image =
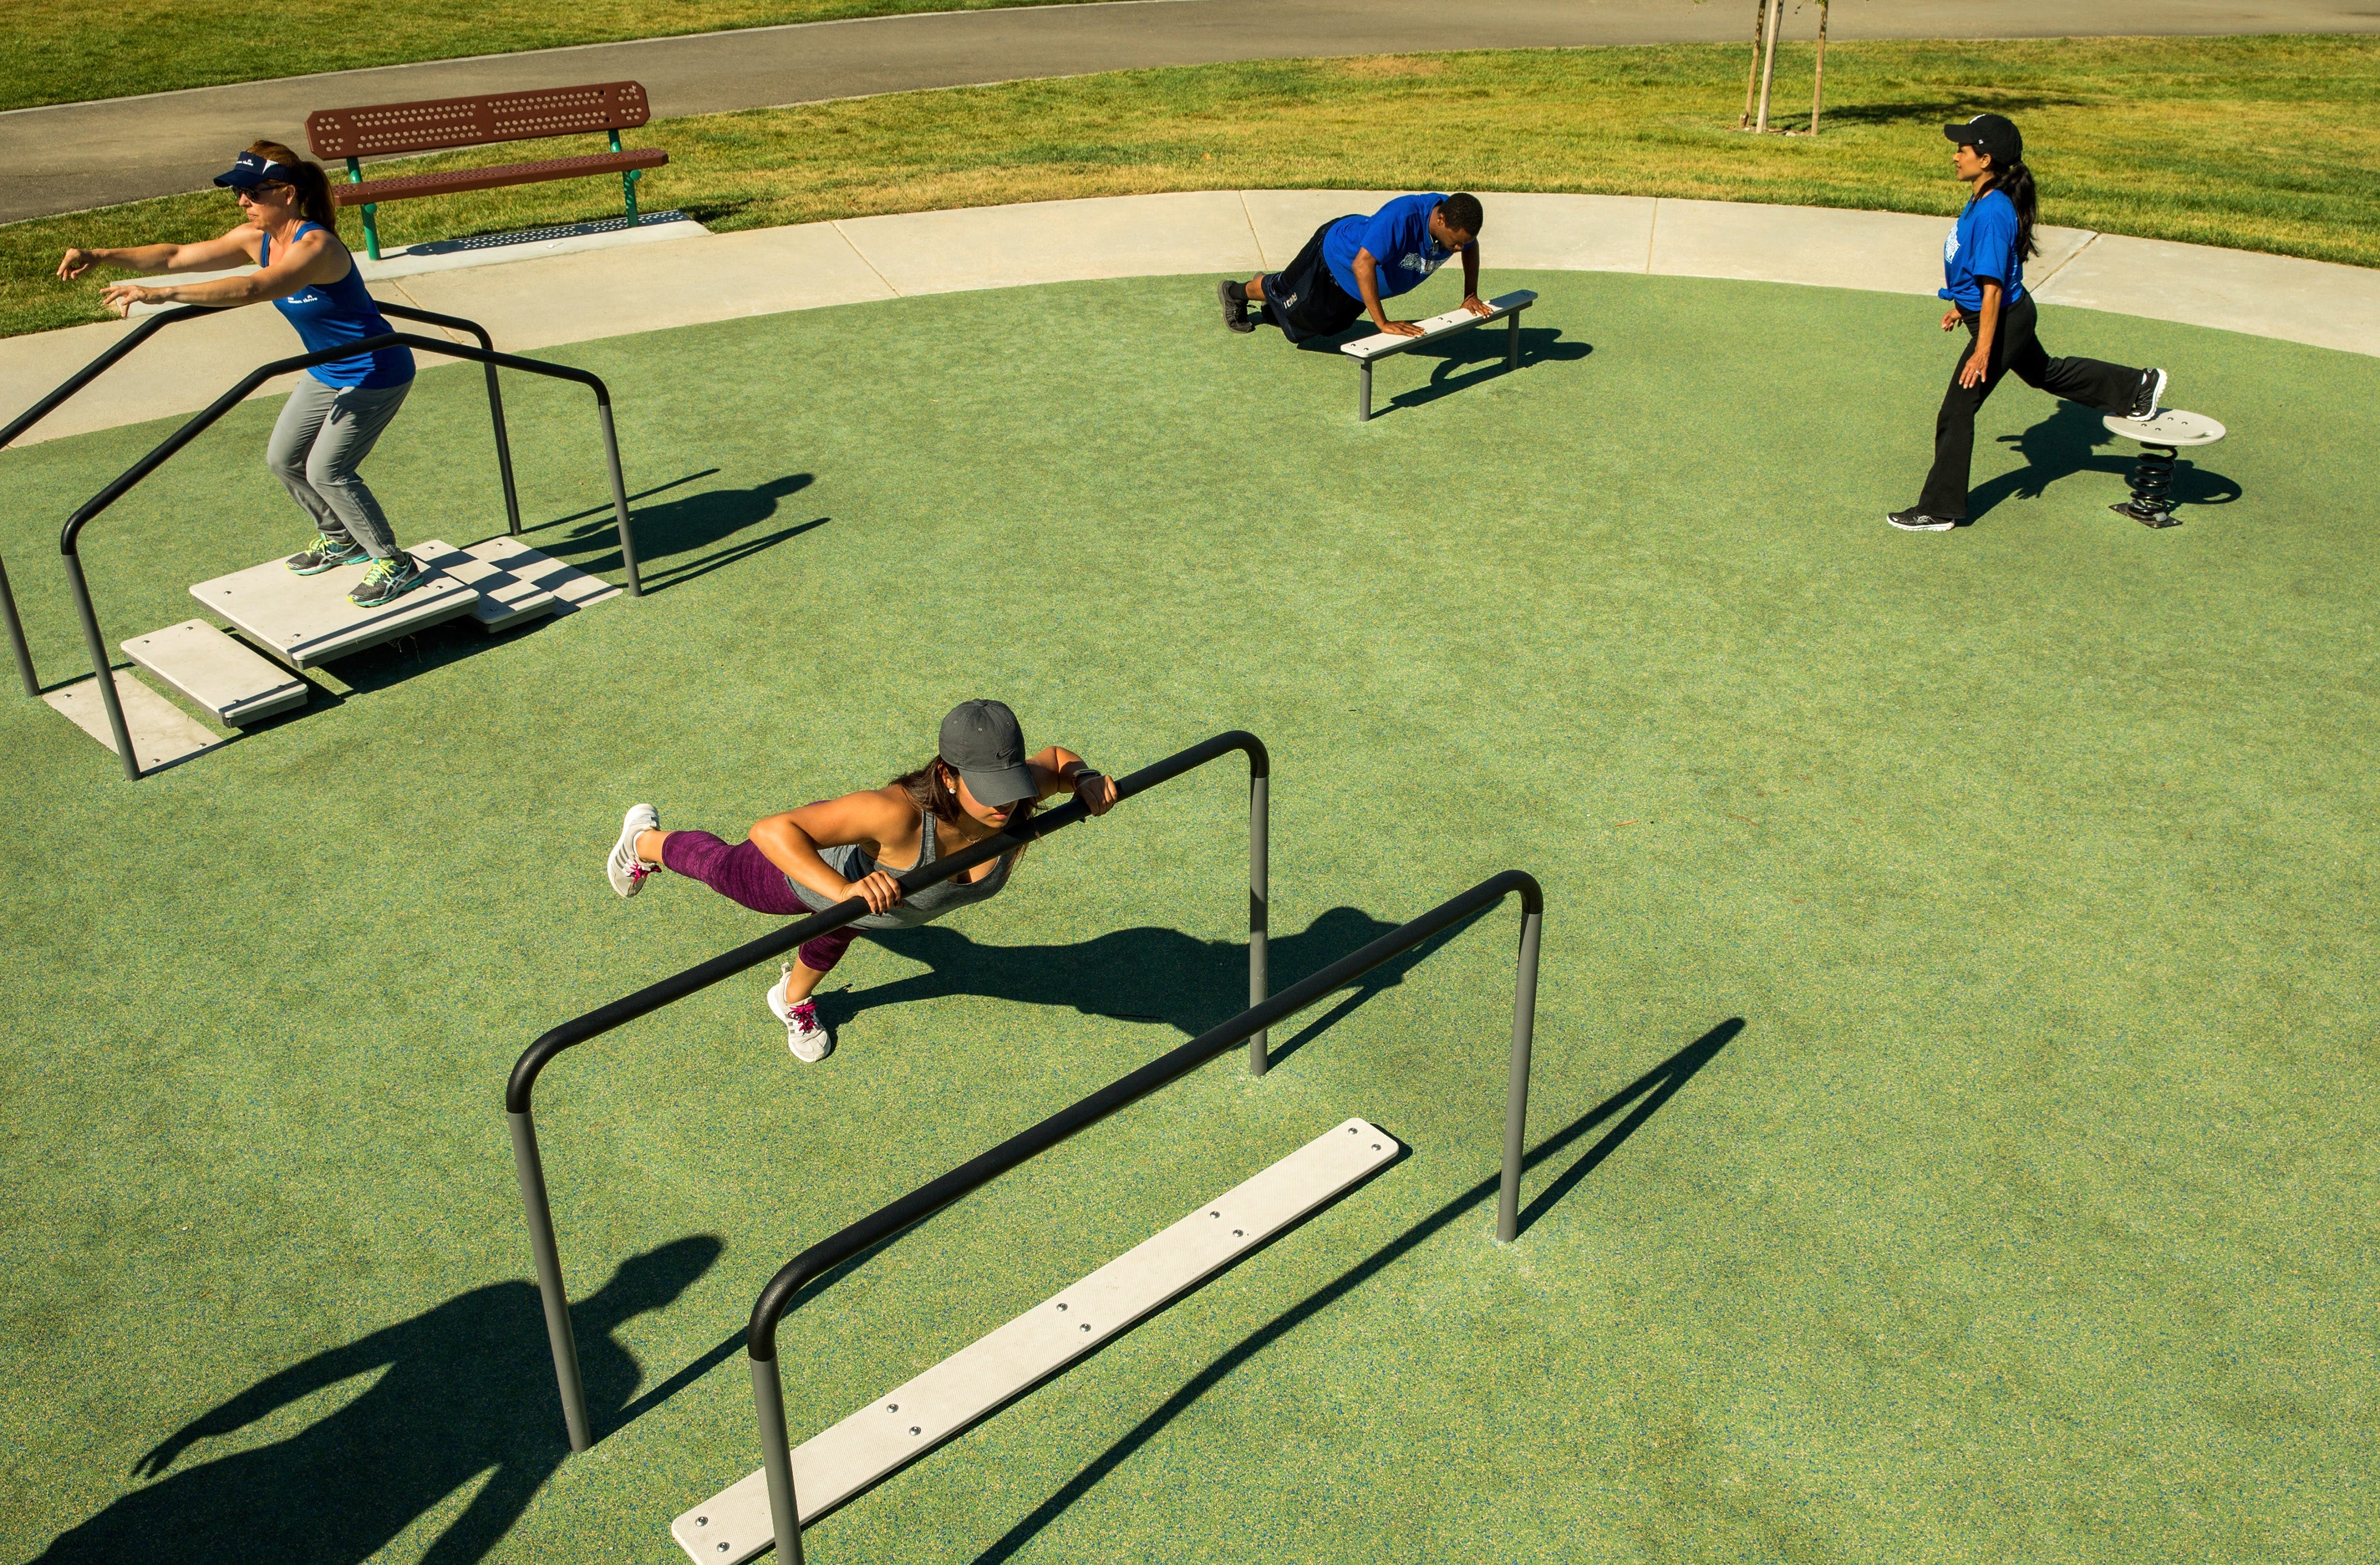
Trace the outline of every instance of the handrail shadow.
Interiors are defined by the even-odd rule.
[[[1237,1368],[1493,1196],[1500,1180],[1492,1175],[1472,1185],[1393,1240],[1228,1350],[1102,1452],[1076,1476],[977,1558],[976,1565],[994,1565],[1014,1556],[1175,1419]],[[1741,1018],[1728,1019],[1680,1049],[1524,1155],[1524,1166],[1530,1169],[1558,1155],[1631,1104],[1637,1106],[1525,1207],[1523,1232],[1609,1157],[1744,1028]]]

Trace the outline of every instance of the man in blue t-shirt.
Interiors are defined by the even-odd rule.
[[[1343,332],[1366,313],[1381,333],[1409,336],[1421,334],[1418,325],[1388,319],[1381,301],[1408,292],[1458,253],[1463,262],[1465,308],[1483,317],[1491,311],[1478,297],[1478,234],[1483,219],[1481,204],[1474,195],[1424,193],[1399,197],[1368,217],[1355,213],[1332,220],[1318,229],[1290,266],[1280,273],[1217,285],[1226,323],[1235,333],[1255,329],[1246,307],[1256,301],[1292,342]]]

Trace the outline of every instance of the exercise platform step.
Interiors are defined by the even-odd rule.
[[[816,1520],[972,1426],[1379,1171],[1401,1151],[1394,1138],[1360,1118],[1346,1121],[1063,1291],[793,1450],[795,1495],[805,1524]],[[674,1520],[672,1535],[698,1565],[741,1565],[773,1546],[773,1532],[764,1472],[758,1472]],[[785,1336],[798,1336],[798,1321],[787,1321]]]
[[[115,685],[140,769],[145,772],[179,761],[227,742],[210,732],[128,672],[115,672]],[[89,678],[44,694],[42,699],[112,751],[116,748],[97,680]]]
[[[194,619],[123,642],[122,649],[137,662],[226,726],[241,727],[305,705],[309,695],[308,686],[209,623]]]
[[[620,594],[622,589],[524,545],[513,537],[502,535],[460,550],[437,540],[425,540],[411,551],[423,564],[463,581],[481,595],[472,613],[480,624],[492,633],[543,614],[562,614]]]
[[[440,571],[389,604],[369,609],[356,607],[346,598],[369,568],[358,563],[309,576],[297,576],[279,559],[192,586],[189,592],[203,605],[244,632],[251,642],[296,671],[318,666],[472,612],[480,595],[465,582]],[[446,552],[442,544],[411,549],[417,559]]]

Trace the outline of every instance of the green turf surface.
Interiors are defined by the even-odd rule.
[[[613,339],[554,353],[612,380],[653,593],[495,641],[458,629],[335,669],[311,710],[139,785],[44,706],[0,702],[0,768],[23,844],[10,880],[0,1413],[6,1553],[78,1559],[670,1560],[667,1519],[758,1464],[743,1358],[720,1349],[767,1275],[802,1245],[1230,1013],[1239,986],[1244,785],[1231,759],[1033,851],[1010,894],[892,948],[861,945],[830,983],[844,1040],[826,1065],[792,1063],[750,978],[721,986],[557,1063],[539,1103],[601,1443],[565,1462],[499,1110],[503,1075],[534,1033],[767,927],[680,880],[620,904],[598,872],[626,802],[717,830],[916,764],[953,700],[1003,695],[1028,727],[1119,771],[1234,725],[1273,746],[1277,982],[1508,865],[1534,869],[1549,893],[1524,1238],[1489,1242],[1514,916],[1509,906],[1329,1013],[1261,1083],[1221,1061],[917,1230],[798,1310],[782,1339],[796,1437],[833,1421],[1353,1112],[1395,1131],[1414,1156],[1296,1233],[809,1534],[814,1559],[2360,1560],[2374,1529],[2373,776],[2380,361],[2220,333],[2046,309],[2051,349],[2170,366],[2176,400],[2231,425],[2182,475],[2186,526],[2156,534],[2112,516],[2126,453],[2013,382],[1985,410],[1974,528],[1912,538],[1880,521],[1914,496],[1949,347],[1929,300],[1705,281],[1496,273],[1541,293],[1517,376],[1490,333],[1379,370],[1385,417],[1354,424],[1352,365],[1218,330],[1206,278],[950,295]],[[271,402],[242,409],[87,535],[111,641],[189,616],[185,585],[295,546],[293,511],[261,466]],[[51,678],[79,667],[54,526],[163,432],[148,425],[0,455],[0,536]],[[478,538],[498,526],[475,379],[431,371],[368,471],[407,537]],[[601,473],[583,393],[512,383],[532,542],[610,571]]]

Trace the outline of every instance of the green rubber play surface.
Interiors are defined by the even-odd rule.
[[[2173,401],[2225,420],[2230,439],[2183,457],[2181,528],[2155,533],[2111,514],[2131,451],[2012,381],[1985,409],[1973,528],[1911,537],[1881,519],[1915,497],[1950,348],[1926,299],[1714,282],[1494,271],[1494,288],[1535,287],[1523,372],[1502,374],[1500,327],[1382,365],[1376,420],[1355,424],[1352,363],[1220,331],[1205,277],[953,295],[659,333],[553,352],[611,381],[651,592],[504,637],[455,626],[332,668],[307,710],[140,784],[44,705],[0,700],[0,768],[18,843],[6,888],[0,1554],[86,1561],[676,1560],[668,1519],[759,1464],[739,1328],[762,1280],[801,1247],[1235,1011],[1244,979],[1245,777],[1234,757],[1036,848],[998,902],[850,957],[827,985],[842,1046],[824,1065],[794,1063],[751,973],[563,1058],[540,1087],[540,1121],[601,1442],[566,1457],[500,1110],[509,1064],[537,1032],[763,931],[766,921],[674,877],[622,904],[600,871],[627,803],[735,838],[756,817],[917,765],[953,701],[1001,695],[1028,730],[1120,773],[1233,726],[1272,746],[1275,983],[1284,984],[1501,868],[1531,869],[1548,893],[1523,1239],[1490,1242],[1517,912],[1509,904],[1275,1034],[1284,1059],[1260,1082],[1228,1056],[932,1220],[802,1304],[782,1335],[791,1425],[804,1438],[1354,1113],[1404,1139],[1410,1158],[1090,1361],[810,1531],[820,1565],[867,1560],[2356,1561],[2374,1536],[2374,855],[2380,361],[2209,331],[2046,309],[2050,348],[2171,368]],[[261,466],[273,401],[244,407],[85,535],[109,643],[191,616],[186,586],[298,547],[297,513]],[[150,425],[0,455],[0,540],[50,681],[86,668],[55,552],[56,524],[168,428]],[[430,372],[368,470],[406,537],[472,541],[503,527],[475,370]],[[589,403],[577,388],[508,382],[532,545],[617,579]]]

